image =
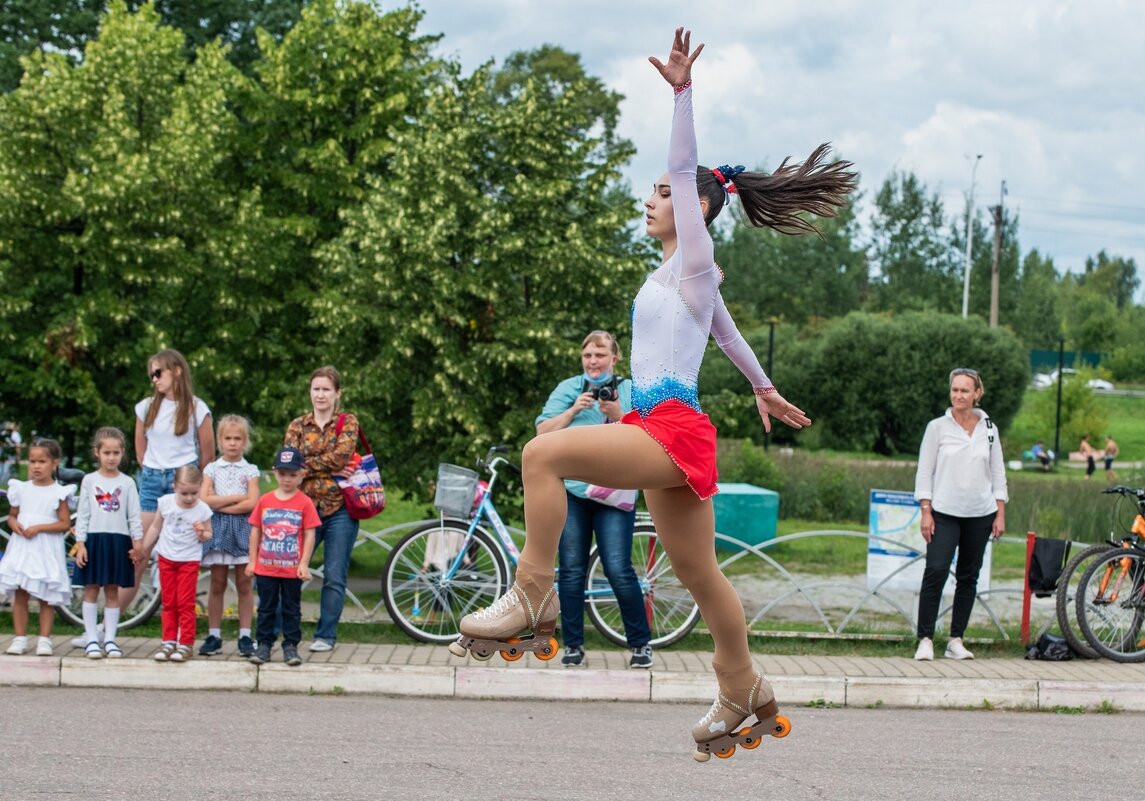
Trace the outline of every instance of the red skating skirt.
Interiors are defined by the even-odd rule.
[[[622,418],[621,423],[639,426],[662,446],[671,459],[683,472],[689,486],[701,500],[706,500],[717,493],[716,430],[708,416],[677,400],[667,400],[657,405],[647,416],[643,417],[635,410],[629,412]]]

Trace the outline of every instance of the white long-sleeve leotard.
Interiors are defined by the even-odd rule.
[[[647,416],[655,406],[672,398],[700,411],[697,388],[699,371],[709,335],[756,389],[772,386],[757,358],[735,326],[718,289],[723,277],[714,261],[714,245],[703,219],[696,183],[697,149],[693,120],[692,87],[676,94],[669,153],[669,178],[677,240],[676,252],[649,276],[633,303],[633,338],[631,358],[634,409]]]

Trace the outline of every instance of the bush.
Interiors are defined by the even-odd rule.
[[[1019,409],[1029,376],[1026,350],[1009,330],[989,328],[981,318],[964,319],[951,315],[910,313],[892,317],[855,312],[846,317],[828,322],[816,337],[781,349],[782,363],[799,365],[799,370],[785,372],[784,396],[806,410],[819,428],[820,443],[825,447],[890,454],[916,452],[928,421],[942,414],[949,405],[948,373],[955,367],[974,367],[983,377],[986,393],[982,404],[1003,431]]]
[[[721,440],[718,456],[718,468],[720,481],[746,483],[778,491],[783,483],[783,476],[775,461],[761,448],[746,440]]]
[[[1094,376],[1093,370],[1080,370],[1077,375],[1066,379],[1061,387],[1061,441],[1063,453],[1056,455],[1060,461],[1066,459],[1070,450],[1076,448],[1082,436],[1088,434],[1092,444],[1098,445],[1103,442],[1103,437],[1108,428],[1108,417],[1102,411],[1093,390],[1087,386],[1087,381]],[[1035,439],[1047,440],[1055,429],[1057,410],[1057,385],[1033,394],[1030,400],[1030,417],[1036,432]]]
[[[1102,362],[1102,366],[1107,369],[1114,381],[1139,383],[1145,381],[1145,345],[1132,345],[1117,348]]]

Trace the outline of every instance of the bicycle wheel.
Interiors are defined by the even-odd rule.
[[[1089,546],[1072,557],[1065,567],[1059,580],[1055,598],[1057,619],[1062,635],[1074,652],[1085,658],[1096,659],[1099,655],[1085,640],[1078,627],[1075,603],[1078,587],[1086,570],[1095,558],[1115,547],[1110,543],[1106,542]]]
[[[635,525],[632,550],[632,563],[644,594],[645,606],[652,633],[651,646],[656,647],[671,645],[687,635],[699,619],[699,610],[691,596],[676,576],[652,524],[642,522]],[[608,583],[598,551],[594,546],[590,557],[586,581],[586,610],[594,626],[611,642],[623,646],[627,644],[620,609]]]
[[[1078,590],[1077,609],[1079,627],[1091,647],[1101,655],[1119,662],[1145,662],[1145,638],[1142,631],[1142,623],[1145,618],[1145,551],[1135,548],[1116,548],[1100,556],[1090,565],[1082,579]]]
[[[445,645],[459,637],[459,622],[464,615],[490,604],[508,590],[509,570],[505,555],[493,537],[481,528],[475,529],[472,539],[466,540],[468,526],[464,521],[447,519],[441,523],[431,523],[403,537],[392,551],[386,563],[381,582],[385,605],[394,623],[414,640]],[[450,578],[446,574],[463,547],[466,551],[462,564]]]

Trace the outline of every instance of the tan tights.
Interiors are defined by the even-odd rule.
[[[563,429],[538,436],[526,445],[523,455],[526,539],[517,572],[517,584],[535,604],[553,586],[555,556],[567,513],[563,478],[576,479],[604,486],[642,489],[661,541],[677,575],[696,602],[714,640],[713,668],[721,689],[736,703],[744,702],[755,681],[742,602],[719,568],[714,545],[714,516],[711,500],[701,501],[685,482],[684,476],[662,447],[637,425],[617,424]]]

